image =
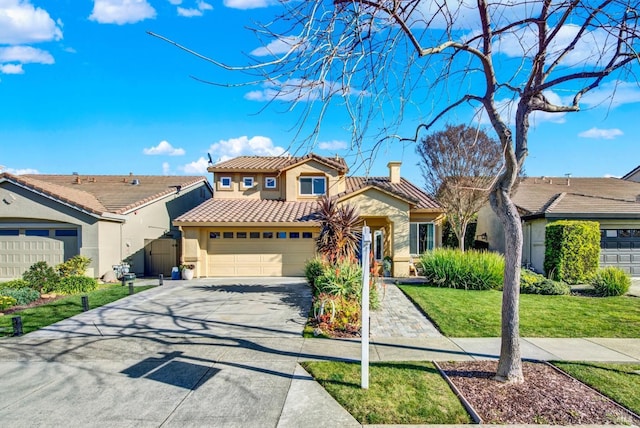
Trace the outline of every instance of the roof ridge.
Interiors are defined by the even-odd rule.
[[[551,210],[556,206],[557,206],[567,193],[565,192],[561,192],[563,193],[556,194],[544,205],[543,205],[539,211],[540,212],[546,212]]]

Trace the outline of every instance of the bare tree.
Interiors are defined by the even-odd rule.
[[[464,251],[465,237],[467,226],[482,206],[488,202],[489,192],[495,178],[500,170],[502,155],[501,145],[498,141],[489,137],[483,130],[462,125],[447,125],[444,130],[435,132],[422,139],[416,149],[427,191],[434,195],[445,210],[449,222],[459,242],[459,249]]]
[[[579,1],[523,0],[470,1],[432,0],[311,0],[299,2],[281,0],[280,16],[254,30],[268,48],[273,40],[288,47],[284,52],[273,49],[272,60],[263,61],[263,56],[238,67],[231,67],[194,52],[202,58],[228,70],[240,70],[257,75],[246,83],[261,82],[273,101],[287,101],[301,113],[297,138],[306,135],[310,144],[321,133],[323,120],[333,108],[343,108],[350,118],[353,148],[365,158],[372,157],[394,137],[407,132],[399,126],[410,120],[416,135],[405,140],[417,142],[420,132],[431,128],[446,116],[476,114],[475,119],[490,123],[502,146],[504,167],[490,192],[490,201],[505,230],[506,265],[502,309],[502,343],[496,379],[518,382],[523,380],[519,339],[519,282],[522,247],[522,231],[519,215],[511,199],[512,190],[527,155],[530,122],[541,114],[562,114],[579,111],[584,98],[605,85],[612,97],[618,82],[637,84],[633,71],[638,64],[638,1],[620,0]]]

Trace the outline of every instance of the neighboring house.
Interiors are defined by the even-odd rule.
[[[638,182],[640,182],[640,165],[622,177],[623,180],[633,181]]]
[[[351,204],[357,207],[361,218],[372,229],[374,258],[381,261],[386,256],[392,257],[394,276],[408,276],[411,257],[440,244],[443,209],[423,191],[400,176],[400,162],[389,162],[389,177],[349,177],[347,165],[343,159],[310,154],[302,157],[266,157],[242,156],[208,167],[213,174],[214,194],[212,199],[178,218],[173,223],[182,230],[183,244],[183,262],[196,264],[196,275],[200,277],[223,276],[303,276],[305,262],[315,256],[315,244],[319,234],[318,201],[325,195],[337,199],[339,204]]]
[[[0,177],[0,278],[17,278],[36,261],[45,261],[53,266],[77,254],[92,258],[88,274],[97,278],[124,261],[131,263],[131,271],[139,275],[170,274],[178,259],[179,230],[171,225],[172,220],[211,197],[213,190],[205,177],[174,176],[98,175],[13,175],[4,172]]]
[[[640,183],[616,178],[605,178],[529,177],[523,179],[517,187],[513,200],[519,211],[523,226],[523,252],[522,261],[524,265],[529,265],[539,272],[544,272],[545,236],[545,227],[547,223],[562,219],[599,221],[601,232],[601,266],[617,266],[634,275],[640,275]],[[487,241],[490,249],[504,253],[504,233],[499,221],[489,206],[484,206],[479,213],[476,236]]]

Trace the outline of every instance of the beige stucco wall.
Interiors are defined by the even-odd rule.
[[[337,171],[325,165],[315,161],[309,161],[287,170],[282,174],[285,178],[285,198],[287,201],[302,200],[318,200],[319,196],[301,197],[299,194],[299,182],[298,180],[300,176],[315,176],[324,175],[327,179],[327,196],[335,196],[345,190],[345,182],[344,175],[339,174]]]
[[[489,250],[504,254],[505,245],[504,240],[504,232],[500,221],[488,204],[479,209],[476,230],[476,236],[486,233],[487,239],[489,246]]]
[[[214,199],[238,199],[242,198],[257,199],[283,199],[286,185],[284,176],[277,176],[272,173],[236,173],[218,172],[213,174],[214,191]],[[266,177],[272,177],[276,178],[276,189],[266,189],[264,186]],[[222,177],[229,177],[232,179],[231,188],[224,188],[220,186],[220,181]],[[242,186],[244,177],[252,177],[254,180],[254,186],[250,188],[245,188]]]

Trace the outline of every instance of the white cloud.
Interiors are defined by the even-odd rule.
[[[55,62],[53,57],[49,52],[28,46],[11,46],[9,47],[0,47],[0,63],[15,62],[23,64],[31,63],[52,64]]]
[[[151,18],[155,18],[156,12],[154,8],[149,4],[147,0],[94,0],[94,7],[89,19],[104,24],[115,24],[120,25],[134,23]]]
[[[283,54],[289,52],[295,45],[299,43],[301,39],[299,37],[291,36],[285,36],[277,39],[264,46],[257,48],[250,52],[251,55],[258,56],[263,56]]]
[[[38,174],[40,174],[40,173],[37,169],[29,168],[13,169],[15,168],[8,168],[3,172],[7,172],[14,175]]]
[[[22,67],[22,64],[0,64],[0,73],[5,74],[24,74],[24,71]]]
[[[224,0],[223,3],[226,7],[245,10],[248,9],[260,8],[267,7],[272,5],[277,4],[277,0]]]
[[[18,44],[42,42],[63,39],[63,34],[61,29],[62,25],[61,22],[56,22],[52,19],[47,11],[39,7],[35,7],[27,0],[0,0],[0,44]]]
[[[270,101],[275,100],[305,102],[313,101],[338,95],[347,96],[367,96],[367,93],[350,87],[342,87],[340,83],[329,81],[316,81],[304,79],[290,79],[284,82],[274,81],[267,82],[263,84],[263,89],[251,91],[245,94],[244,98],[253,101]]]
[[[606,83],[601,85],[597,88],[589,92],[582,98],[581,103],[587,106],[592,106],[615,107],[626,104],[636,103],[640,102],[640,88],[637,82],[626,82],[618,80]]]
[[[202,175],[207,173],[208,160],[201,156],[197,161],[194,161],[183,166],[178,168],[185,174],[192,175]]]
[[[182,0],[168,0],[170,4],[174,5],[178,5],[182,4]]]
[[[203,16],[204,12],[208,10],[212,10],[214,8],[210,4],[205,2],[201,0],[197,0],[195,8],[191,8],[177,7],[177,15],[184,17],[196,17]]]
[[[594,127],[586,131],[579,133],[578,136],[584,138],[601,139],[605,139],[609,140],[619,136],[623,136],[623,132],[619,129],[615,128],[609,129],[601,129]]]
[[[185,150],[181,148],[175,148],[167,141],[163,140],[156,146],[149,148],[142,149],[145,155],[161,155],[176,156],[180,156],[185,154]]]
[[[333,141],[321,142],[318,145],[319,149],[326,150],[339,150],[346,149],[348,145],[347,144],[346,142],[339,140],[331,140]]]
[[[275,146],[273,142],[270,138],[262,136],[255,136],[249,139],[246,135],[240,137],[220,141],[211,145],[209,151],[215,162],[219,162],[243,155],[270,156],[281,156],[287,154],[286,148]]]
[[[163,162],[162,165],[162,174],[166,176],[169,175],[171,175],[171,171],[170,164],[167,162]]]

